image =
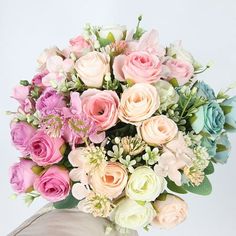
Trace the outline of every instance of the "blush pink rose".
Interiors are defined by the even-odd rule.
[[[124,55],[120,55],[114,58],[113,71],[116,78],[120,81],[124,81],[129,80],[135,83],[153,83],[157,81],[161,78],[162,74],[162,64],[160,60],[157,56],[154,55],[144,51],[140,51],[136,52],[131,52],[128,56]]]
[[[11,126],[11,137],[13,145],[23,154],[26,155],[28,154],[28,145],[30,140],[34,135],[36,131],[36,129],[27,123],[25,122],[18,122],[16,123],[12,123]]]
[[[179,86],[181,86],[187,83],[191,78],[194,74],[194,69],[193,65],[186,61],[184,61],[177,59],[169,59],[165,64],[169,70],[169,73],[168,80],[170,80],[174,78],[177,80]]]
[[[99,52],[93,51],[94,52],[90,52],[83,56],[78,59],[75,64],[75,68],[80,78],[86,86],[95,88],[99,88],[102,87],[104,77],[110,70],[110,66],[109,61],[110,63],[110,58],[107,54]]]
[[[84,113],[96,123],[98,131],[103,131],[108,129],[115,125],[118,119],[118,116],[119,98],[115,91],[105,90],[101,91],[96,89],[88,89],[88,90],[84,92],[81,96],[82,108]]]
[[[34,183],[37,176],[37,175],[33,173],[32,168],[32,167],[36,165],[33,161],[25,159],[21,159],[20,162],[16,163],[11,167],[10,168],[10,181],[11,185],[15,192],[20,193],[24,193],[32,187]]]
[[[64,199],[69,195],[70,189],[70,181],[68,171],[57,166],[52,166],[45,172],[40,176],[37,178],[34,184],[34,188],[40,193],[42,197],[51,202],[56,202]]]
[[[188,211],[188,207],[186,203],[180,198],[174,195],[170,194],[163,195],[164,199],[162,200],[156,200],[154,203],[154,207],[156,211],[157,214],[153,221],[153,224],[163,229],[168,229],[172,228],[181,223],[186,219]]]
[[[36,103],[36,108],[40,113],[42,116],[46,116],[52,114],[59,114],[66,105],[66,103],[64,99],[64,96],[58,93],[57,91],[50,88],[47,88],[41,95],[38,99]]]
[[[69,47],[62,51],[66,57],[69,57],[70,54],[73,53],[78,57],[80,57],[90,51],[91,51],[91,46],[89,42],[84,39],[84,37],[79,35],[80,36],[78,36],[74,38],[69,41],[70,45]]]
[[[128,180],[128,175],[127,171],[125,167],[119,163],[115,162],[108,162],[104,169],[92,172],[90,180],[91,184],[92,187],[95,192],[108,197],[108,198],[112,199],[117,197],[120,196],[126,185]]]
[[[40,166],[45,166],[57,163],[63,158],[64,140],[61,138],[54,138],[49,136],[42,131],[40,129],[31,139],[29,142],[28,147],[29,152],[32,159],[35,162]]]

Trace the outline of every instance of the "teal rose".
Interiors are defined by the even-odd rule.
[[[227,99],[223,102],[220,104],[223,111],[224,111],[225,117],[225,123],[224,127],[227,131],[236,132],[236,96],[233,97],[228,99]]]
[[[226,133],[224,133],[219,137],[217,138],[216,143],[216,153],[214,157],[212,158],[217,162],[223,164],[227,162],[231,148],[231,146],[230,142]]]
[[[200,107],[199,108],[198,110],[191,119],[190,122],[193,129],[197,134],[201,132],[204,133],[209,134],[206,136],[210,136],[211,139],[215,139],[222,131],[224,127],[225,119],[224,113],[220,106],[217,102],[213,101]]]
[[[201,146],[202,146],[206,148],[208,153],[210,157],[214,157],[216,153],[216,141],[208,138],[209,137],[202,137],[201,142]]]
[[[200,81],[196,83],[194,87],[196,87],[198,89],[197,94],[198,96],[208,99],[210,101],[215,100],[216,98],[214,90],[207,84],[205,82],[201,81]]]

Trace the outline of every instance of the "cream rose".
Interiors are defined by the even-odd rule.
[[[84,83],[86,86],[91,87],[100,88],[101,87],[103,83],[103,79],[105,75],[105,74],[109,72],[109,56],[103,53],[94,51],[90,52],[85,55],[81,57],[76,61],[75,68],[80,78]]]
[[[145,142],[152,146],[156,146],[164,144],[174,139],[177,134],[178,130],[178,128],[175,122],[164,115],[159,115],[157,116],[152,117],[149,119],[144,121],[140,127],[138,127],[138,132]]]
[[[160,99],[157,91],[155,87],[149,84],[145,83],[138,83],[127,89],[122,93],[119,110],[118,116],[122,122],[134,124],[142,121],[151,117],[158,108],[159,108],[160,104]]]
[[[169,229],[172,228],[181,223],[186,219],[187,215],[188,207],[186,203],[180,198],[174,195],[168,194],[167,195],[163,195],[164,200],[159,200],[155,201],[154,205],[155,211],[156,209],[157,214],[153,221],[153,224],[155,224],[161,228],[165,229]]]
[[[111,199],[118,197],[122,192],[127,184],[128,176],[126,169],[124,166],[116,162],[108,162],[104,169],[102,171],[96,170],[91,174],[90,182],[92,187],[95,192],[105,196]]]
[[[112,37],[116,40],[114,41],[119,41],[123,39],[125,35],[126,30],[126,26],[116,25],[111,25],[113,26],[109,26],[103,27],[101,28],[98,33],[101,38],[109,38],[109,37],[111,33]]]
[[[141,167],[136,168],[130,177],[128,183],[126,187],[126,194],[130,199],[142,201],[154,201],[164,190],[166,186],[166,182],[164,178],[164,177],[157,176],[155,172],[149,167],[145,166],[141,166]]]
[[[133,200],[126,198],[121,201],[112,213],[111,216],[111,220],[115,222],[118,225],[125,228],[136,230],[141,227],[144,227],[151,223],[153,219],[156,215],[156,213],[151,203],[146,203],[142,205]]]

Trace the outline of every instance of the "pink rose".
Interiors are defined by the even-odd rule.
[[[25,86],[19,85],[15,87],[14,87],[13,91],[12,98],[16,99],[20,104],[23,103],[28,96],[30,91],[30,87],[29,86]]]
[[[94,52],[90,52],[85,55],[81,57],[76,61],[75,68],[80,78],[86,86],[91,87],[98,88],[102,87],[103,81],[104,76],[110,71],[110,59],[108,55],[100,52],[92,51]]]
[[[170,72],[168,78],[168,80],[170,80],[174,78],[177,80],[179,86],[181,86],[188,82],[190,80],[194,73],[194,69],[193,65],[186,61],[184,61],[177,59],[169,59],[166,63],[166,65],[168,68]]]
[[[81,95],[82,107],[84,113],[95,122],[99,131],[103,131],[108,129],[115,125],[117,121],[118,117],[119,98],[115,91],[105,90],[101,91],[96,89],[88,89]]]
[[[64,199],[69,195],[70,189],[70,181],[68,171],[60,168],[61,167],[56,166],[52,166],[45,172],[40,176],[37,178],[34,184],[34,188],[41,194],[41,196],[51,202],[56,202]]]
[[[125,90],[121,96],[121,99],[119,109],[119,116],[120,120],[126,123],[137,124],[142,121],[150,117],[156,112],[160,105],[160,99],[156,88],[152,85],[144,83],[138,83],[129,88]]]
[[[174,195],[170,194],[167,194],[162,197],[165,199],[157,200],[154,203],[154,207],[156,211],[157,214],[153,221],[153,223],[163,229],[168,229],[172,228],[181,223],[185,220],[187,216],[188,208],[187,204],[180,198]]]
[[[58,93],[57,91],[50,88],[47,88],[41,95],[38,99],[36,103],[36,108],[40,113],[42,116],[46,116],[52,114],[57,114],[61,112],[64,107],[66,107],[66,103],[64,99],[64,96]]]
[[[69,57],[70,53],[74,53],[77,57],[81,57],[81,56],[86,54],[87,52],[91,51],[91,47],[90,43],[83,38],[83,36],[79,36],[81,35],[78,36],[74,38],[69,41],[70,42],[70,46],[64,50],[63,51],[64,55],[67,57]]]
[[[148,52],[143,51],[139,51],[137,52],[133,52],[128,55],[129,56],[124,55],[120,55],[114,58],[113,71],[116,78],[120,81],[130,80],[135,83],[153,83],[157,81],[161,78],[162,70],[162,66],[161,62],[158,57],[148,53]]]
[[[15,192],[20,193],[24,193],[32,187],[34,183],[37,176],[37,175],[33,173],[32,168],[32,167],[36,165],[33,161],[25,159],[21,159],[20,162],[14,164],[10,169],[10,181],[11,185]]]
[[[144,141],[150,145],[155,146],[161,145],[167,143],[173,139],[174,139],[177,134],[178,130],[178,128],[175,122],[164,115],[159,115],[152,117],[144,121],[140,127],[138,127],[138,131]]]
[[[91,175],[90,179],[91,185],[93,189],[95,192],[108,197],[108,198],[112,199],[117,197],[120,196],[126,185],[128,180],[128,174],[125,167],[119,163],[115,162],[108,162],[104,169],[100,170],[95,170]]]
[[[28,145],[30,140],[34,135],[36,131],[36,129],[32,127],[32,126],[25,122],[18,122],[16,123],[12,123],[11,126],[11,136],[12,142],[17,149],[23,154],[27,155],[28,153]]]
[[[49,136],[42,131],[40,129],[31,139],[29,142],[28,147],[29,152],[32,159],[36,163],[41,166],[45,166],[57,163],[63,158],[63,154],[64,140],[61,138],[54,138]]]

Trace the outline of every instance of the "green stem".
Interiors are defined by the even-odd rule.
[[[191,95],[185,104],[180,116],[180,120],[181,120],[185,112],[185,110],[186,110],[188,105],[191,100]]]

